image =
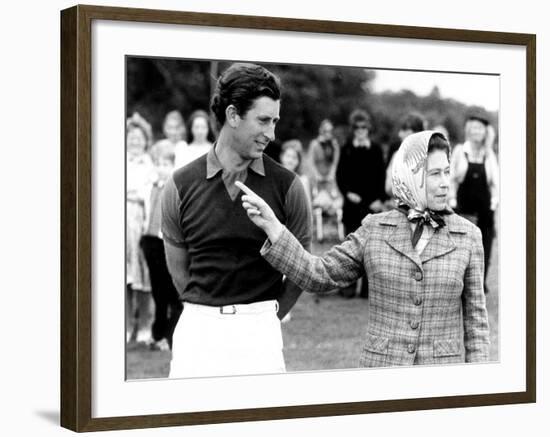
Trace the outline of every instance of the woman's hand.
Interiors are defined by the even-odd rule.
[[[369,208],[372,212],[377,213],[383,211],[384,207],[383,203],[378,198],[369,205]]]
[[[246,194],[242,196],[242,205],[251,221],[265,232],[270,241],[273,243],[279,238],[283,230],[283,226],[276,217],[273,211],[265,201],[244,184],[237,180],[234,184]]]
[[[349,201],[355,204],[357,204],[361,203],[362,199],[361,196],[353,192],[348,192],[346,195]]]

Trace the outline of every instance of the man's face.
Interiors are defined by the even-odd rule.
[[[279,120],[280,102],[265,96],[256,99],[249,110],[241,116],[237,116],[238,123],[234,130],[234,137],[233,148],[242,159],[247,160],[253,160],[261,157],[263,152],[269,143],[275,139],[275,126]]]

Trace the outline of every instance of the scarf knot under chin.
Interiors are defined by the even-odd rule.
[[[441,211],[435,211],[428,209],[422,211],[412,208],[411,208],[404,204],[400,204],[397,209],[406,216],[409,221],[416,224],[411,239],[413,248],[414,246],[415,248],[423,232],[424,225],[429,224],[435,231],[446,225],[443,215],[448,215],[453,213],[448,208]]]

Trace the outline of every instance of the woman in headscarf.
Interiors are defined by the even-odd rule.
[[[393,170],[394,193],[400,203],[397,209],[367,216],[360,227],[343,242],[320,257],[308,254],[276,218],[267,204],[244,185],[237,183],[244,192],[243,205],[252,221],[266,232],[268,238],[261,252],[266,260],[304,290],[319,293],[343,287],[355,281],[363,274],[367,275],[370,288],[368,326],[361,352],[360,365],[366,367],[480,362],[489,360],[489,329],[483,284],[483,250],[480,231],[475,225],[454,213],[447,206],[450,174],[449,163],[449,144],[442,134],[431,131],[424,131],[410,135],[405,139],[396,154]]]

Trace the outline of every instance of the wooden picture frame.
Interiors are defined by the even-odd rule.
[[[479,31],[264,17],[89,6],[78,6],[61,11],[61,291],[61,425],[77,432],[168,426],[358,414],[535,402],[536,398],[536,185],[536,100],[535,35]],[[257,408],[109,417],[92,417],[93,362],[92,357],[93,332],[92,327],[92,198],[93,194],[92,181],[92,24],[93,20],[199,26],[346,35],[521,46],[526,50],[525,78],[526,110],[526,151],[526,236],[525,259],[526,277],[525,292],[526,308],[525,391],[357,402],[327,403]]]

